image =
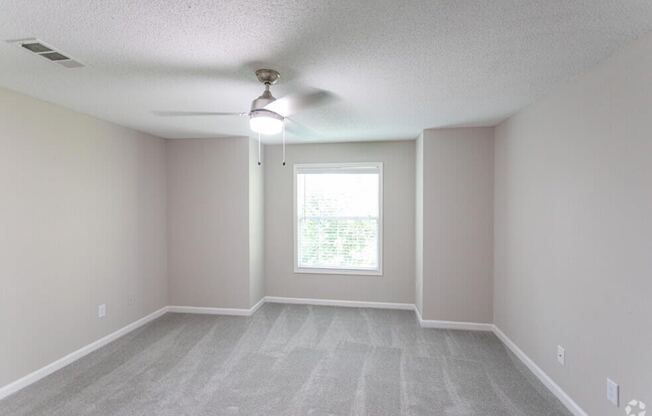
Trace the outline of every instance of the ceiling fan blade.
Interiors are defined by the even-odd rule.
[[[314,130],[309,128],[293,119],[293,118],[286,117],[285,119],[286,121],[285,130],[293,136],[303,139],[317,139],[322,138],[322,135]]]
[[[154,114],[161,116],[169,117],[186,116],[247,116],[249,113],[237,112],[204,112],[196,111],[198,112],[184,111],[154,111]]]
[[[302,93],[290,94],[277,99],[265,107],[265,109],[275,112],[285,117],[287,117],[297,112],[310,107],[315,107],[327,104],[335,100],[335,96],[333,93],[323,90],[315,89],[311,89]]]

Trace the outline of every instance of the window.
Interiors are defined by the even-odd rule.
[[[382,274],[382,163],[349,163],[345,164],[303,164],[294,166],[295,224],[295,272],[312,273],[355,274],[378,275]]]

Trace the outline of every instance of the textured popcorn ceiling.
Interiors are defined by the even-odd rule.
[[[469,125],[492,125],[607,57],[621,46],[652,29],[652,3],[648,0],[433,1],[362,0],[176,1],[0,0],[0,40],[36,37],[87,66],[69,70],[23,50],[15,44],[0,42],[0,85],[107,120],[169,138],[233,136],[249,134],[246,118],[162,118],[151,113],[156,110],[218,111],[246,111],[261,89],[252,72],[258,66],[277,68],[283,76],[280,84],[272,90],[276,96],[310,86],[332,91],[339,99],[327,106],[300,113],[295,118],[313,131],[296,140],[412,139],[424,128]]]

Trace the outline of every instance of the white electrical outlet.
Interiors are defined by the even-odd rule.
[[[102,304],[98,306],[98,318],[104,318],[106,315],[106,304]]]
[[[607,379],[607,400],[613,404],[617,407],[619,406],[619,385],[612,380],[608,378]]]
[[[565,350],[562,346],[558,345],[557,350],[557,359],[559,363],[559,364],[563,366],[565,363]]]

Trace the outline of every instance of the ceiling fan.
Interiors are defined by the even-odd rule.
[[[327,91],[315,89],[285,96],[278,99],[273,96],[269,88],[280,79],[280,73],[272,69],[259,69],[254,72],[257,78],[265,87],[263,93],[252,101],[251,107],[248,112],[194,112],[172,111],[159,111],[154,113],[163,116],[234,116],[249,117],[250,128],[253,132],[264,135],[271,135],[285,133],[285,120],[298,124],[288,117],[305,108],[325,104],[333,99],[333,95]]]

